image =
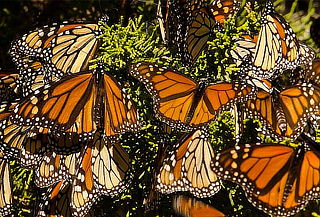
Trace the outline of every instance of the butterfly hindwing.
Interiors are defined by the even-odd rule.
[[[178,191],[188,191],[197,197],[208,197],[216,193],[220,188],[220,183],[215,174],[210,167],[210,163],[214,156],[213,149],[205,132],[198,130],[194,132],[186,135],[174,146],[173,151],[169,152],[163,163],[163,164],[157,177],[157,190],[163,193],[170,193]]]

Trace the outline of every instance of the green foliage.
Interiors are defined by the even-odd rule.
[[[18,164],[17,161],[11,161],[10,164],[10,172],[12,175],[12,188],[13,202],[15,205],[13,208],[13,212],[14,216],[32,216],[32,209],[30,209],[35,203],[37,198],[38,199],[39,199],[37,195],[38,191],[36,189],[34,184],[33,183],[34,172],[33,170],[21,168]]]
[[[164,125],[154,117],[152,98],[143,85],[129,75],[129,68],[131,64],[143,61],[162,64],[180,71],[194,78],[209,78],[211,82],[229,80],[231,74],[238,70],[235,65],[230,62],[230,51],[235,48],[234,39],[244,34],[256,34],[260,27],[258,9],[258,4],[253,5],[254,11],[249,10],[243,3],[243,8],[240,12],[242,16],[241,20],[237,14],[227,20],[224,25],[225,31],[215,31],[208,44],[208,50],[202,53],[192,68],[183,67],[177,55],[165,48],[160,39],[159,29],[157,25],[151,25],[145,21],[146,17],[140,16],[126,21],[122,18],[119,23],[113,24],[101,23],[103,32],[100,54],[93,62],[104,61],[106,73],[113,75],[121,84],[133,100],[137,108],[142,127],[140,132],[135,134],[127,133],[121,136],[121,144],[130,155],[131,167],[128,176],[131,180],[130,186],[120,195],[114,198],[104,197],[94,208],[96,216],[144,216],[146,211],[143,203],[153,189],[152,182],[155,173],[161,162],[159,157],[168,149],[169,151],[183,132],[172,131],[168,133],[164,129]],[[13,212],[18,216],[30,216],[35,200],[40,198],[39,193],[33,186],[33,170],[22,169],[13,161],[12,167],[14,194],[17,205]],[[203,199],[230,214],[236,212],[244,217],[249,212],[250,216],[267,216],[255,208],[247,201],[244,193],[239,186],[231,183],[224,183],[223,189],[212,198]],[[234,117],[232,112],[225,112],[208,127],[213,147],[217,152],[227,147],[235,145],[235,132]],[[259,122],[251,120],[245,120],[245,131],[241,142],[257,142]],[[168,216],[172,215],[170,196],[160,195],[160,209],[149,212],[149,216]],[[310,23],[310,17],[314,12],[311,8],[305,19],[301,19],[297,25],[293,26],[299,37],[308,27]],[[146,9],[140,5],[137,10],[141,12]],[[309,43],[309,36],[302,37]],[[289,21],[291,16],[295,12],[290,12]],[[151,4],[147,4],[148,9]]]

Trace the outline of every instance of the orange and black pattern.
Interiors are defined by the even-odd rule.
[[[86,72],[68,76],[62,79],[48,88],[42,89],[39,94],[30,97],[19,104],[14,110],[14,114],[11,118],[14,124],[29,126],[34,126],[41,132],[45,127],[52,133],[59,136],[67,134],[71,134],[75,133],[79,135],[80,139],[84,139],[92,138],[93,133],[99,128],[104,128],[106,136],[111,136],[128,131],[134,131],[138,130],[138,119],[135,107],[131,101],[125,94],[117,82],[110,76],[106,74],[101,70],[96,70],[93,72]],[[97,75],[102,81],[96,79]]]
[[[189,129],[198,128],[206,124],[208,124],[222,111],[233,103],[249,99],[254,92],[254,88],[249,85],[243,85],[239,82],[227,83],[220,83],[208,85],[204,83],[199,84],[182,74],[167,68],[147,63],[140,63],[132,67],[130,71],[132,75],[145,84],[147,89],[154,98],[154,107],[158,118],[171,126],[180,128]]]
[[[225,150],[218,154],[212,164],[212,168],[220,178],[240,184],[245,191],[248,198],[256,207],[273,216],[289,216],[294,214],[306,206],[309,200],[319,197],[320,171],[320,161],[319,144],[311,144],[310,142],[301,146],[296,149],[288,146],[277,144],[249,144],[237,146],[233,148]]]

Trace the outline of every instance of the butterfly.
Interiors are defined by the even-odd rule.
[[[11,114],[12,116],[12,111],[17,104],[17,101],[12,103],[2,103],[0,106],[0,150],[4,152],[9,156],[18,160],[21,165],[26,168],[34,168],[34,166],[38,165],[44,154],[50,151],[53,151],[60,154],[68,154],[72,153],[77,152],[81,149],[81,143],[79,143],[79,135],[75,134],[56,137],[48,133],[48,129],[42,129],[41,133],[35,133],[32,126],[22,126],[14,124],[10,119]]]
[[[189,64],[194,62],[200,54],[206,47],[208,39],[213,36],[213,31],[217,29],[221,29],[225,20],[237,11],[240,5],[238,1],[228,0],[222,0],[214,1],[211,5],[208,1],[197,0],[187,1],[181,0],[179,1],[167,1],[165,5],[165,11],[164,16],[161,11],[161,7],[158,7],[158,10],[160,29],[165,42],[168,42],[168,47],[178,47],[178,52],[181,56],[184,63]]]
[[[202,198],[211,196],[220,190],[220,182],[215,173],[211,170],[210,165],[211,160],[214,158],[214,152],[208,137],[208,132],[197,130],[197,131],[184,135],[176,144],[171,152],[169,152],[163,163],[157,178],[158,185],[157,183],[156,189],[162,193],[172,193],[178,191],[190,191],[194,196]]]
[[[9,215],[11,213],[12,201],[11,178],[9,168],[9,163],[6,155],[2,152],[0,152],[0,173],[1,177],[0,186],[0,215],[3,216]]]
[[[253,86],[239,82],[225,83],[220,83],[207,85],[205,82],[197,83],[183,74],[161,66],[147,63],[139,63],[131,67],[130,73],[145,85],[147,89],[152,95],[154,99],[154,107],[157,117],[162,121],[173,127],[191,130],[195,128],[199,128],[204,125],[210,123],[219,113],[227,108],[231,104],[249,99],[255,91]]]
[[[67,73],[77,73],[86,69],[87,71],[89,62],[96,53],[101,41],[98,37],[101,33],[100,24],[75,22],[73,23],[69,22],[65,22],[61,24],[53,24],[49,26],[45,26],[32,31],[22,36],[22,38],[14,41],[12,44],[10,52],[13,60],[19,67],[26,58],[37,60],[41,60],[38,62],[46,64],[45,70],[46,68],[48,74],[47,76],[49,79],[51,75],[59,78]]]
[[[242,74],[250,73],[258,78],[267,79],[277,76],[281,71],[295,68],[300,65],[306,65],[315,58],[315,54],[313,50],[306,45],[299,42],[295,34],[292,29],[282,16],[275,12],[272,2],[268,0],[261,19],[261,27],[258,36],[246,37],[241,38],[236,44],[242,52],[246,50],[244,54],[249,53],[248,59],[250,63],[248,66],[242,67],[243,69]],[[233,55],[233,56],[238,64],[243,61],[236,56],[237,55]],[[256,42],[255,49],[252,48],[254,42],[255,44]],[[241,47],[247,47],[247,49],[242,49]],[[238,55],[238,56],[242,57],[243,53]]]
[[[46,194],[42,199],[43,201],[39,206],[38,216],[44,216],[42,217],[51,216],[55,216],[72,217],[72,211],[70,206],[72,199],[72,191],[73,187],[72,184],[71,184],[66,181],[62,180],[53,186],[48,189]],[[89,211],[88,213],[83,215],[85,217],[93,217],[93,211]]]
[[[309,200],[319,197],[320,171],[320,158],[319,145],[310,139],[303,135],[303,144],[296,148],[279,144],[271,144],[267,143],[261,144],[250,144],[240,145],[223,151],[217,154],[212,163],[212,168],[221,179],[228,180],[240,184],[246,193],[248,200],[252,202],[256,207],[273,216],[287,216],[295,214],[305,207]]]
[[[47,154],[42,160],[36,169],[35,176],[35,184],[40,187],[46,187],[64,180],[70,183],[71,187],[71,194],[70,198],[71,202],[71,209],[74,216],[81,216],[87,213],[87,212],[97,199],[99,196],[104,195],[113,196],[118,194],[123,191],[128,184],[128,180],[125,176],[127,171],[129,168],[129,159],[128,155],[118,143],[113,143],[105,136],[97,132],[95,135],[93,140],[86,146],[84,146],[81,152],[65,155],[60,155],[52,153]]]
[[[127,94],[121,88],[116,80],[107,74],[100,68],[90,72],[84,72],[66,76],[49,87],[40,89],[39,93],[27,98],[21,102],[14,108],[11,118],[12,123],[22,126],[31,126],[36,128],[40,133],[45,129],[52,133],[51,134],[59,136],[73,134],[79,134],[79,139],[90,139],[94,133],[98,128],[103,128],[106,135],[111,136],[129,131],[137,131],[139,127],[137,112],[132,102]]]
[[[190,198],[185,196],[179,195],[180,196],[175,196],[173,200],[173,207],[175,212],[180,215],[184,217],[222,217],[227,216],[215,208],[207,204],[193,198]]]
[[[242,104],[240,104],[240,108],[247,117],[252,117],[261,121],[267,130],[268,129],[270,135],[281,140],[281,137],[287,137],[294,140],[300,135],[307,123],[307,120],[313,115],[319,113],[320,93],[320,87],[316,85],[312,85],[311,83],[303,83],[287,87],[283,90],[279,90],[275,88],[269,83],[271,89],[260,89],[256,92],[256,96]],[[240,120],[244,119],[240,116]]]

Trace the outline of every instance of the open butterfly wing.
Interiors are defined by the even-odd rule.
[[[235,82],[233,83],[220,83],[211,85],[207,87],[195,110],[190,123],[192,125],[200,125],[211,121],[220,113],[226,109],[235,102],[239,102],[244,101],[249,99],[253,96],[254,92],[254,88],[251,86]]]
[[[93,84],[93,73],[84,73],[80,74],[69,76],[52,85],[49,89],[44,89],[38,94],[27,99],[14,108],[14,114],[12,118],[13,123],[26,126],[34,126],[40,130],[47,127],[51,132],[58,131],[71,131],[89,136],[96,130],[95,122],[93,120],[93,109],[95,101],[96,89]]]
[[[183,75],[172,70],[157,66],[152,64],[144,63],[139,63],[132,67],[130,71],[132,75],[145,84],[148,91],[153,95],[154,101],[154,107],[158,118],[169,125],[178,127],[183,128],[190,128],[190,126],[187,122],[188,116],[191,108],[194,101],[194,92],[198,86],[195,82]]]
[[[272,144],[260,144],[252,145],[247,144],[226,150],[218,154],[212,165],[214,171],[223,179],[238,183],[242,186],[246,193],[249,200],[258,208],[269,214],[276,216],[283,216],[295,214],[307,204],[308,200],[315,198],[319,196],[319,191],[318,187],[320,182],[319,176],[320,172],[320,156],[318,151],[311,149],[304,151],[305,147],[299,147],[300,151],[287,146]]]
[[[170,193],[178,191],[188,191],[197,197],[209,197],[220,190],[220,183],[215,174],[210,167],[210,163],[214,156],[213,150],[206,134],[198,130],[193,133],[187,134],[175,145],[174,150],[169,153],[162,166],[159,174],[157,178],[158,183],[156,187],[161,193]]]
[[[300,135],[304,128],[308,119],[309,119],[311,115],[319,112],[320,94],[320,88],[311,84],[307,84],[303,83],[302,85],[294,86],[281,92],[279,101],[280,100],[286,119],[287,126],[284,136],[288,137],[295,138]]]
[[[250,194],[263,195],[267,194],[272,187],[288,172],[294,156],[294,151],[292,148],[285,146],[280,146],[264,144],[252,146],[248,144],[242,146],[238,146],[235,148],[228,149],[218,154],[212,164],[213,171],[215,171],[220,178],[235,182],[239,184]]]
[[[115,79],[108,75],[104,74],[104,91],[103,95],[104,101],[104,120],[102,120],[105,133],[108,137],[116,134],[123,133],[129,131],[133,131],[135,132],[139,130],[139,127],[137,111],[129,97],[121,88]]]

